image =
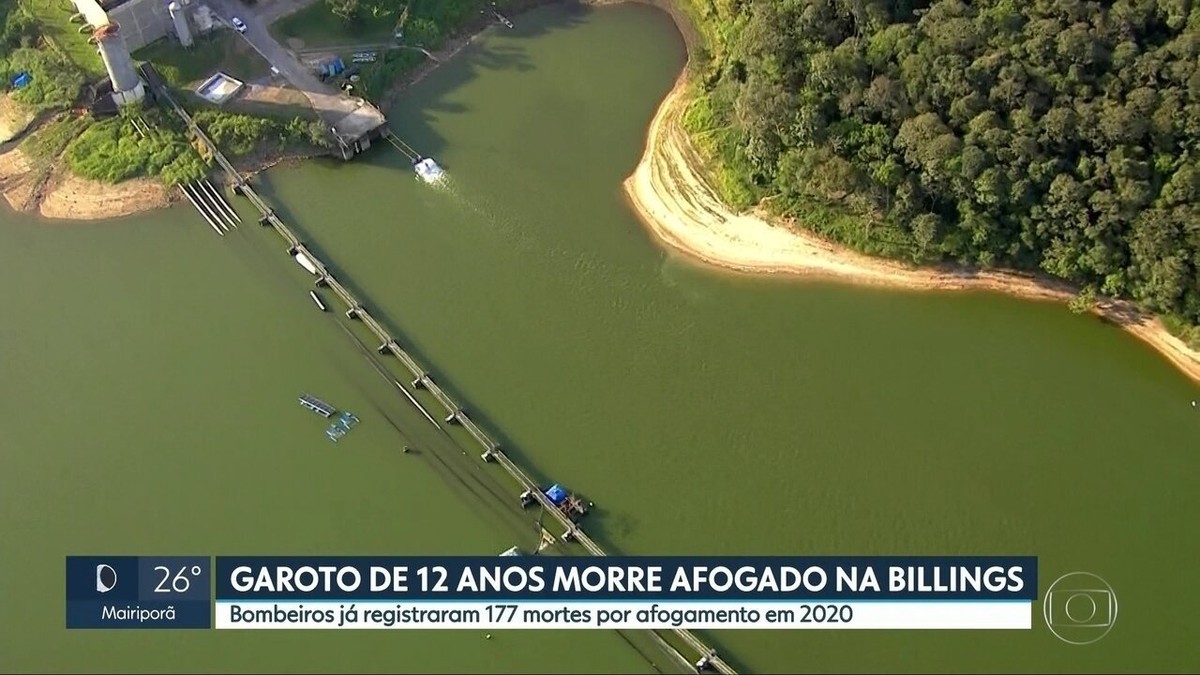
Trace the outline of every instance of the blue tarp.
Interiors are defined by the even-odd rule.
[[[32,78],[31,74],[27,72],[22,72],[15,76],[12,81],[12,85],[16,88],[20,88],[26,86],[31,82]]]
[[[567,499],[568,495],[565,489],[561,485],[555,484],[545,491],[545,494],[554,505],[557,506]]]
[[[323,72],[329,75],[336,75],[342,73],[345,69],[344,63],[340,57],[337,57],[323,64],[322,69]]]

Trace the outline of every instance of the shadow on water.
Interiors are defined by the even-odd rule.
[[[471,404],[465,397],[454,379],[437,371],[427,352],[417,340],[403,330],[393,314],[374,305],[365,290],[356,283],[352,275],[339,268],[327,250],[310,240],[311,233],[298,223],[294,213],[276,196],[268,178],[259,176],[254,187],[273,205],[276,213],[327,267],[344,287],[356,297],[371,314],[416,361],[427,369],[438,384],[490,438],[502,447],[507,456],[543,488],[560,481],[571,491],[572,482],[549,476],[540,471],[532,459],[505,433],[487,408]],[[451,466],[436,453],[430,453],[441,465],[438,473],[449,482],[453,482],[473,498],[473,508],[479,508],[479,502],[488,502],[511,514],[516,500],[517,486],[493,471],[485,471],[476,456],[482,449],[470,439],[459,440],[450,438],[454,445],[462,449],[470,466]],[[595,505],[590,511],[583,529],[612,555],[621,553],[614,541],[631,536],[638,526],[638,519],[628,513],[612,513],[601,505]],[[399,363],[390,367],[381,364],[371,345],[367,345],[343,323],[341,315],[333,318],[351,338],[359,352],[390,385],[393,378],[408,374]],[[527,512],[516,511],[522,522],[527,522]],[[272,275],[283,286],[283,275]]]
[[[393,408],[408,405],[397,391],[392,398],[358,383],[354,384],[373,409],[412,450],[404,454],[396,446],[394,460],[401,462],[408,457],[429,467],[471,511],[517,538],[515,543],[526,550],[536,551],[540,540],[538,511],[521,509],[516,502],[517,486],[506,476],[478,461],[479,449],[471,439],[455,438],[444,429],[422,431],[443,436],[444,444],[428,444],[416,439],[422,434],[406,431]],[[583,483],[587,476],[553,478],[542,473],[527,454],[506,435],[487,407],[477,407],[465,398],[454,379],[437,371],[425,348],[401,328],[397,317],[373,304],[366,290],[357,284],[351,271],[340,269],[329,251],[314,241],[288,206],[279,197],[267,174],[259,174],[252,182],[278,215],[419,364],[431,370],[435,380],[504,451],[542,488],[561,480],[570,491],[573,482]],[[444,102],[444,95],[479,75],[481,71],[509,69],[521,72],[534,69],[522,48],[471,45],[459,57],[466,65],[453,70],[453,77],[440,77],[429,81],[436,94],[431,98],[442,102],[421,113],[418,125],[408,125],[409,132],[400,134],[423,154],[436,156],[446,142],[431,129],[430,112],[465,112],[466,106]],[[615,542],[630,539],[641,524],[636,514],[610,510],[597,503],[582,524],[585,531],[611,554],[623,554]],[[391,358],[381,357],[353,331],[354,324],[336,315],[330,317],[340,326],[359,353],[391,388],[394,375],[407,382],[407,371],[401,365],[380,363]],[[279,265],[286,257],[286,244],[271,231],[266,238],[251,237],[253,245],[237,255],[254,267]],[[574,26],[592,9],[573,5],[573,11],[534,29],[517,29],[510,33],[520,37],[531,37]],[[411,177],[408,160],[389,147],[373,149],[354,161],[390,170],[399,166]],[[283,293],[302,294],[308,288],[296,288],[285,264],[259,273],[271,287]],[[557,542],[545,552],[562,555],[581,555],[578,546]],[[712,635],[704,632],[701,638],[724,654],[726,646]],[[652,666],[655,661],[622,633],[621,637]],[[269,229],[258,225],[257,217],[244,219],[244,229]],[[336,159],[320,159],[327,166],[344,164]],[[279,256],[272,255],[271,243],[279,246]],[[344,312],[336,302],[330,310]],[[737,669],[745,666],[728,658]]]
[[[556,478],[543,474],[496,422],[490,410],[466,400],[456,381],[439,371],[429,357],[427,349],[413,336],[403,330],[401,320],[374,303],[364,288],[359,286],[351,271],[341,269],[328,250],[313,241],[315,233],[308,231],[275,193],[269,177],[261,175],[255,179],[257,189],[273,204],[277,213],[350,292],[354,294],[389,333],[423,366],[431,371],[435,380],[497,444],[542,487],[562,480],[568,489],[573,487],[569,477]],[[503,71],[526,72],[536,70],[525,47],[518,44],[489,44],[485,42],[467,45],[453,60],[441,66],[437,77],[424,79],[417,86],[422,87],[422,99],[434,102],[415,114],[393,120],[392,129],[422,154],[435,157],[447,147],[447,141],[433,130],[432,121],[436,114],[468,112],[467,107],[448,99],[451,95],[486,72]],[[578,3],[556,5],[553,12],[534,11],[519,15],[514,29],[491,27],[488,33],[506,41],[533,39],[555,32],[569,30],[584,22],[595,9]],[[587,518],[585,530],[607,549],[615,553],[614,542],[633,533],[638,527],[638,519],[630,515],[611,513],[599,504]],[[400,167],[411,176],[408,160],[384,143],[377,143],[383,148],[373,148],[352,162],[389,170]],[[516,491],[515,486],[500,490],[499,498],[511,501]],[[470,455],[474,461],[480,449],[471,441]],[[324,166],[344,164],[336,159],[322,159]],[[397,365],[388,369],[398,373],[406,369]],[[351,169],[347,164],[334,169]],[[572,477],[581,483],[585,477]]]
[[[515,506],[514,499],[509,498],[492,474],[483,472],[471,459],[463,460],[465,453],[456,441],[441,429],[434,434],[444,449],[432,448],[430,452],[424,452],[415,446],[421,443],[422,434],[405,431],[400,423],[384,407],[397,405],[395,397],[383,400],[359,383],[355,385],[373,407],[400,436],[411,449],[400,456],[414,455],[432,469],[459,499],[464,499],[473,512],[518,536],[523,545],[527,540],[536,541],[540,536],[531,539],[529,533],[537,531],[524,512]],[[392,372],[385,367],[366,344],[341,319],[333,318],[347,338],[389,388],[395,386]]]
[[[424,78],[414,86],[422,87],[424,99],[435,101],[416,116],[406,116],[399,121],[392,117],[392,109],[385,110],[389,118],[389,128],[422,155],[437,158],[448,146],[448,141],[434,130],[432,119],[439,114],[461,114],[471,112],[467,106],[449,99],[448,95],[486,72],[508,71],[526,73],[537,69],[523,44],[491,44],[473,42],[463,47],[461,52],[438,66],[438,78]],[[513,29],[504,28],[489,17],[464,28],[460,35],[470,35],[487,28],[484,35],[524,41],[571,29],[583,23],[595,9],[577,2],[556,3],[552,13],[540,7],[516,15]],[[371,166],[390,167],[395,165],[392,155],[398,154],[384,141],[380,141],[364,154],[355,158],[354,162]],[[339,164],[338,160],[327,160]]]
[[[472,510],[521,537],[519,543],[536,542],[536,511],[519,509],[516,498],[518,488],[510,479],[479,461],[480,448],[460,432],[426,430],[407,430],[390,408],[409,405],[398,391],[393,398],[359,385],[366,400],[413,450],[405,455],[396,447],[397,460],[409,456],[429,466]],[[545,475],[502,429],[489,408],[465,399],[456,380],[438,371],[422,344],[401,328],[401,318],[373,303],[370,295],[358,284],[351,270],[341,269],[329,250],[314,241],[314,236],[279,197],[268,175],[262,174],[254,179],[255,188],[269,201],[278,215],[419,364],[432,371],[434,379],[503,450],[542,488],[560,480],[569,489],[585,482],[587,476],[553,477]],[[451,94],[487,71],[529,72],[536,69],[523,45],[506,44],[494,45],[476,43],[468,46],[434,78],[421,81],[422,97],[435,103],[408,116],[393,118],[392,130],[423,155],[436,157],[447,148],[447,140],[433,130],[435,115],[469,113],[468,106],[449,100]],[[613,555],[622,553],[614,542],[631,539],[641,525],[637,515],[608,509],[602,504],[596,504],[583,524],[584,530]],[[506,40],[534,38],[553,32],[569,29],[584,21],[594,9],[573,3],[529,22],[518,19],[516,29],[491,28],[502,32]],[[359,351],[391,388],[393,376],[407,382],[407,370],[397,363],[381,363],[393,359],[376,355],[374,345],[365,343],[351,323],[340,316],[332,316]],[[373,148],[353,162],[387,170],[401,169],[405,178],[413,179],[409,160],[384,143],[377,143],[383,148]],[[556,543],[549,552],[580,555],[578,547]],[[321,159],[322,166],[335,170],[352,169],[336,159]],[[427,444],[418,440],[421,434],[445,436],[445,443]],[[259,262],[280,263],[264,249],[252,255]],[[271,274],[272,284],[281,287],[290,283],[285,274]],[[279,243],[281,260],[285,243],[270,232],[270,239]],[[323,231],[327,222],[309,226]],[[260,227],[251,219],[246,227]]]

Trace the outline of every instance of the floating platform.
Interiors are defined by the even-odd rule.
[[[352,413],[348,411],[343,411],[338,417],[336,421],[327,428],[326,434],[332,441],[336,442],[358,423],[359,419]]]
[[[522,555],[518,547],[514,546],[499,554],[500,557],[518,557]]]
[[[323,312],[327,311],[327,307],[322,301],[316,292],[310,289],[309,295],[318,308]]]
[[[334,407],[310,395],[305,394],[299,397],[299,401],[302,406],[327,418],[331,417],[338,412]]]
[[[427,183],[435,183],[440,181],[445,176],[443,169],[431,158],[424,158],[419,160],[414,164],[414,168],[418,176]]]

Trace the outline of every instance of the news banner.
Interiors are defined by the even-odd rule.
[[[661,557],[229,557],[71,556],[66,563],[66,619],[68,628],[320,629],[1030,629],[1037,588],[1036,557]]]

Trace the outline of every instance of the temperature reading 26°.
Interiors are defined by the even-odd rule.
[[[197,565],[191,566],[182,566],[172,576],[172,571],[166,566],[154,566],[154,572],[161,572],[162,577],[154,589],[154,593],[169,593],[173,592],[182,594],[187,592],[190,588],[192,578],[198,578],[202,572],[201,567]]]

